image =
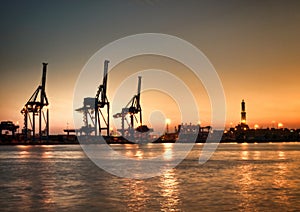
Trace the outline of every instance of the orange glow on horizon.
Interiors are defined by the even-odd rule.
[[[288,76],[281,76],[282,78],[276,78],[274,83],[261,82],[260,89],[255,88],[250,84],[239,84],[239,81],[231,82],[227,75],[223,75],[219,70],[220,77],[223,84],[227,103],[227,107],[226,128],[235,127],[240,121],[240,99],[246,98],[247,125],[252,126],[258,124],[260,128],[283,127],[273,120],[280,120],[284,121],[284,127],[291,128],[300,128],[300,115],[299,111],[300,99],[300,95],[290,90],[298,90],[294,82],[297,77],[293,78],[288,85],[283,87],[274,94],[274,85],[284,78],[286,81]],[[209,98],[201,82],[193,79],[193,75],[183,73],[188,73],[188,69],[179,63],[166,58],[149,56],[142,58],[133,58],[118,65],[114,69],[110,74],[108,85],[108,91],[109,99],[116,88],[122,79],[133,72],[154,66],[151,64],[156,64],[163,69],[169,70],[181,77],[192,92],[198,105],[201,122],[201,126],[205,126],[210,125],[211,117],[211,111]],[[49,100],[50,130],[50,134],[64,134],[63,129],[67,128],[65,123],[69,123],[68,128],[70,129],[74,128],[73,121],[73,108],[72,104],[73,90],[73,85],[69,80],[67,84],[71,85],[69,89],[64,89],[60,86],[49,79],[47,82],[47,95]],[[163,112],[165,117],[169,117],[172,121],[169,125],[171,131],[173,131],[174,127],[182,123],[180,116],[180,110],[174,101],[161,93],[153,91],[142,93],[141,100],[143,111],[143,122],[153,128],[159,128],[157,124],[150,122],[151,111],[159,110]],[[0,115],[0,120],[11,120],[20,125],[19,132],[21,132],[23,125],[23,117],[19,112],[36,86],[34,82],[32,87],[28,86],[17,97],[18,100],[8,98],[5,104],[1,100],[0,105],[3,109]],[[194,119],[191,124],[198,124],[198,120]],[[73,76],[73,84],[77,79]],[[135,84],[132,89],[136,92]],[[126,98],[123,105],[129,100]],[[236,87],[242,88],[240,92]],[[50,65],[49,67],[49,75],[51,72]],[[166,123],[163,119],[162,126]],[[186,124],[190,121],[182,121]],[[260,92],[263,87],[264,92]],[[117,74],[121,73],[122,77]],[[97,85],[94,86],[96,91]]]

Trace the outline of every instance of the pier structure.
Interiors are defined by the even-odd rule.
[[[15,125],[12,121],[1,121],[0,126],[0,137],[2,136],[2,132],[3,130],[6,131],[11,132],[12,136],[14,137],[16,132],[19,127],[19,125]]]
[[[109,135],[109,110],[110,104],[107,97],[107,85],[108,71],[108,67],[109,61],[105,59],[104,64],[104,70],[102,84],[99,86],[95,97],[88,97],[84,98],[83,106],[75,110],[83,114],[83,122],[84,124],[81,128],[77,130],[80,134],[91,135],[93,132],[95,136],[104,135],[103,132],[104,131],[108,137]],[[106,115],[104,112],[106,109]]]
[[[21,114],[25,115],[24,116],[24,126],[22,131],[26,141],[30,136],[33,141],[35,141],[36,131],[36,121],[38,121],[38,131],[37,135],[40,141],[41,139],[42,141],[42,136],[45,136],[47,140],[48,139],[49,133],[49,103],[47,98],[45,89],[46,83],[47,63],[43,63],[42,78],[41,84],[38,87],[27,102],[21,111]],[[31,130],[29,127],[30,124]]]

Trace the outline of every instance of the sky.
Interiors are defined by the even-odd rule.
[[[202,51],[214,66],[221,80],[226,98],[226,127],[238,124],[240,120],[240,101],[245,98],[248,124],[252,127],[257,124],[261,127],[269,127],[280,122],[290,128],[300,128],[300,1],[279,1],[275,0],[255,1],[220,0],[190,1],[153,0],[93,1],[13,1],[1,1],[0,14],[1,35],[0,44],[0,74],[0,120],[11,120],[23,127],[23,116],[19,113],[41,81],[42,62],[48,62],[46,91],[50,104],[50,133],[63,133],[62,128],[73,127],[73,97],[77,79],[88,60],[100,49],[111,42],[126,36],[142,33],[162,33],[176,36],[192,44]],[[111,93],[122,81],[121,75],[128,76],[136,71],[151,69],[161,69],[176,72],[192,91],[199,106],[201,125],[209,125],[211,117],[209,97],[200,82],[194,80],[185,67],[167,58],[146,56],[138,58],[132,58],[117,65],[109,78],[108,89],[109,98],[113,98]],[[173,100],[153,92],[144,93],[142,100],[145,122],[155,127],[154,119],[170,118],[172,128],[182,121],[178,115],[178,108]],[[136,84],[132,84],[133,90],[128,90],[128,97],[134,95]],[[199,91],[194,87],[195,83],[201,87]],[[148,83],[147,78],[143,76],[143,83]],[[122,102],[116,105],[115,111],[121,106]],[[101,63],[98,71],[103,70]]]

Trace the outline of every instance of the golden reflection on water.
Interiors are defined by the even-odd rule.
[[[239,204],[239,208],[242,208],[243,211],[253,211],[255,208],[255,203],[256,193],[254,192],[256,188],[260,186],[260,182],[256,177],[253,172],[253,168],[254,164],[247,162],[251,159],[250,155],[251,151],[248,151],[248,145],[242,145],[241,151],[239,156],[242,160],[242,164],[239,167],[239,171],[238,171],[236,184],[238,187],[238,191],[240,198]],[[254,151],[253,159],[255,160],[259,160],[261,155],[259,151]]]
[[[153,144],[148,144],[144,146],[136,145],[124,145],[126,151],[123,154],[127,157],[140,160],[145,159],[149,159],[162,156],[163,159],[167,161],[169,161],[173,159],[174,155],[174,150],[173,152],[174,145],[171,143],[166,143],[164,144],[159,144],[157,145],[162,145],[162,148],[157,150],[155,152],[151,150]]]
[[[42,158],[45,159],[53,157],[53,152],[48,151],[44,151],[43,153],[42,151]]]
[[[144,154],[142,150],[137,150],[134,156],[139,159],[143,159]]]
[[[24,149],[29,149],[31,147],[28,145],[17,145],[17,148]]]
[[[275,170],[276,175],[275,175],[276,177],[274,179],[274,184],[275,188],[282,188],[288,185],[288,183],[285,177],[287,170],[286,170],[287,168],[285,164],[281,163],[279,163],[276,172]]]
[[[30,157],[30,153],[28,151],[24,150],[25,151],[20,151],[19,154],[19,158],[25,159],[23,158],[29,158]]]
[[[55,192],[53,186],[46,186],[44,185],[40,188],[42,189],[43,197],[41,201],[45,204],[49,206],[48,207],[55,204]]]
[[[146,211],[154,209],[148,208],[149,205],[157,205],[153,202],[156,202],[160,208],[161,211],[179,211],[179,208],[181,208],[180,196],[178,182],[174,168],[165,172],[158,178],[153,182],[154,179],[145,182],[144,180],[134,180],[126,181],[124,187],[128,193],[128,196],[131,198],[126,199],[126,203],[128,211]],[[158,183],[155,181],[158,180]],[[148,202],[151,201],[151,203]]]
[[[242,151],[242,152],[241,156],[242,160],[248,160],[249,157],[248,156],[249,152],[248,154],[248,151]]]
[[[160,176],[144,180],[124,179],[97,172],[87,172],[92,166],[86,168],[85,160],[76,160],[82,158],[81,153],[75,152],[68,153],[68,151],[35,147],[21,147],[11,153],[13,158],[7,158],[11,162],[17,162],[11,170],[13,180],[8,182],[13,189],[13,195],[14,207],[19,210],[25,206],[25,211],[36,208],[36,206],[44,207],[40,210],[67,210],[82,211],[99,207],[99,210],[134,211],[200,211],[208,208],[212,211],[220,211],[225,210],[232,211],[267,211],[267,209],[281,211],[290,210],[297,211],[299,195],[299,151],[291,151],[279,146],[275,149],[261,148],[260,143],[256,146],[235,144],[239,146],[238,150],[219,151],[216,158],[221,157],[221,161],[217,160],[209,162],[205,166],[197,168],[191,164],[187,163],[186,168],[182,166],[165,172]],[[132,157],[137,158],[139,154],[149,155],[147,146],[132,145],[125,148],[122,153],[128,151],[133,153]],[[168,144],[164,145],[156,145],[159,150],[152,153],[156,156],[168,151],[174,151],[173,145]],[[11,195],[3,192],[4,197],[8,202]],[[222,160],[227,153],[231,156],[228,161]],[[16,156],[21,158],[27,157],[31,160],[15,160]],[[173,154],[167,155],[165,159],[177,156]],[[201,175],[208,172],[213,172],[208,175]],[[217,197],[221,202],[216,202]],[[224,196],[217,196],[224,193]],[[224,175],[219,170],[224,171]],[[52,159],[46,159],[52,156]]]
[[[243,160],[241,165],[239,166],[239,170],[235,184],[236,184],[238,189],[237,191],[240,196],[240,200],[239,207],[244,211],[251,211],[256,210],[259,201],[263,201],[260,199],[264,194],[264,192],[268,192],[268,196],[270,195],[273,197],[271,202],[282,205],[289,205],[291,200],[288,195],[289,189],[295,185],[290,186],[290,182],[287,178],[289,170],[286,162],[281,160],[286,160],[286,152],[282,151],[271,151],[266,153],[266,157],[272,159],[272,163],[268,164],[260,163],[265,160],[260,151],[248,151],[243,147],[239,157]],[[258,163],[254,162],[258,160]]]
[[[242,143],[241,145],[242,153],[241,151],[241,156],[240,156],[242,160],[248,160],[249,159],[248,144],[249,143]]]
[[[23,159],[25,158],[29,158],[30,156],[30,152],[29,150],[30,146],[22,145],[18,145],[17,148],[21,150],[18,152],[18,157]]]
[[[131,180],[126,183],[126,190],[128,190],[128,196],[131,197],[127,199],[127,207],[129,210],[130,211],[143,211],[144,208],[145,210],[145,204],[146,206],[150,194],[146,192],[146,188],[147,189],[143,181],[141,180]]]
[[[285,156],[285,152],[283,151],[279,151],[278,154],[278,158],[283,160],[286,159]]]
[[[143,159],[144,157],[144,153],[142,149],[139,149],[141,148],[137,145],[126,145],[128,144],[124,145],[126,151],[125,152],[125,156],[136,159]]]
[[[163,146],[164,151],[163,156],[164,160],[167,160],[168,161],[173,159],[173,149],[174,145],[171,143],[167,143],[163,144]]]
[[[254,151],[254,157],[253,155],[254,160],[260,160],[261,158],[261,152],[259,151]]]
[[[160,195],[162,196],[162,200],[160,203],[162,212],[163,211],[177,211],[180,205],[179,191],[178,186],[178,182],[174,169],[173,169],[166,171],[160,178]]]
[[[284,162],[279,162],[277,166],[277,168],[275,172],[275,178],[274,176],[273,186],[277,193],[276,197],[281,204],[289,204],[290,201],[289,200],[288,191],[291,186],[288,180],[287,181],[288,169],[287,164]],[[280,160],[284,160],[286,159],[285,154],[285,152],[281,151],[279,151],[278,154],[278,159]]]
[[[257,181],[252,177],[251,166],[250,164],[245,164],[240,167],[240,176],[239,174],[240,179],[238,179],[237,184],[239,188],[239,193],[240,197],[239,206],[241,208],[243,208],[243,210],[248,209],[250,212],[253,205],[253,203],[255,198],[255,194],[252,192],[251,192],[257,185],[258,187]]]

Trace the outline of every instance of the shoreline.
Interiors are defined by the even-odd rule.
[[[70,134],[61,134],[38,137],[34,138],[30,137],[26,139],[23,134],[9,135],[0,135],[0,145],[63,145],[96,144],[144,144],[153,143],[151,144],[160,143],[263,143],[296,142],[300,142],[300,129],[294,130],[277,130],[273,129],[267,130],[254,130],[250,129],[246,131],[242,130],[236,130],[223,133],[219,131],[213,132],[222,136],[221,140],[216,142],[212,141],[206,142],[208,138],[212,139],[208,132],[201,132],[197,134],[191,133],[166,133],[155,139],[150,137],[136,137],[134,141],[127,140],[125,137],[119,136],[90,136]]]
[[[115,145],[113,144],[122,145],[129,145],[127,144],[134,145],[155,144],[192,144],[190,143],[199,144],[204,144],[208,143],[215,144],[253,144],[282,143],[300,143],[300,141],[288,141],[284,140],[280,141],[268,140],[270,141],[229,141],[211,142],[207,142],[203,141],[199,142],[179,142],[174,141],[154,142],[146,142],[136,143],[128,141],[118,141],[110,142],[108,141],[104,143],[102,142],[56,142],[49,142],[44,141],[40,142],[0,142],[0,146],[16,146],[20,145],[25,146],[38,146],[47,145],[51,146],[60,145],[67,145],[65,146],[72,145],[85,145],[104,144]]]

